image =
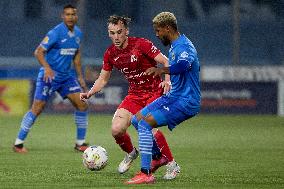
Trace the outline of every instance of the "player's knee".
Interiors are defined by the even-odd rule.
[[[151,130],[153,131],[152,132],[154,136],[159,134],[160,133],[162,132],[156,128]]]
[[[36,116],[40,115],[44,108],[44,105],[38,104],[33,104],[31,110],[32,113]]]
[[[152,128],[155,128],[157,126],[157,122],[153,115],[151,113],[147,113],[149,114],[143,118],[149,125],[151,125]]]
[[[79,104],[78,104],[76,108],[80,111],[87,111],[88,109],[88,104],[84,102],[83,102]]]
[[[42,110],[37,108],[32,108],[31,111],[35,116],[39,116],[41,114]]]
[[[113,123],[112,126],[112,130],[111,130],[113,138],[114,137],[122,136],[126,131],[127,130],[120,125],[121,124]]]

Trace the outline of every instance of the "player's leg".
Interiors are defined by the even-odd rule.
[[[86,134],[88,125],[88,113],[87,111],[88,107],[87,103],[80,100],[80,93],[82,90],[80,85],[75,77],[71,77],[61,83],[59,83],[60,86],[57,91],[62,97],[63,99],[68,98],[72,104],[76,109],[74,113],[74,116],[75,124],[77,128],[76,140],[74,149],[83,152],[86,148],[87,150],[88,146],[85,141]]]
[[[183,121],[191,117],[184,112],[187,112],[189,108],[188,107],[184,107],[186,103],[182,101],[178,101],[177,99],[172,99],[165,96],[164,96],[159,99],[159,102],[151,104],[142,110],[140,111],[145,113],[150,112],[149,114],[153,116],[154,120],[156,120],[159,127],[162,126],[167,125],[170,130],[172,130],[177,125]],[[180,168],[179,166],[173,158],[172,161],[168,161],[166,165],[167,169],[165,174],[163,178],[168,180],[176,178],[176,177],[180,172]],[[154,160],[152,163],[155,164]]]
[[[132,163],[138,156],[138,151],[133,145],[131,141],[131,139],[128,133],[127,132],[128,127],[131,125],[131,119],[132,115],[139,111],[143,106],[143,103],[141,103],[141,98],[140,96],[132,95],[127,95],[119,106],[117,110],[114,115],[112,122],[112,135],[114,138],[116,142],[124,152],[126,152],[125,158],[123,159],[119,165],[118,169],[119,173],[123,173],[129,170],[130,167]]]
[[[161,141],[161,137],[157,135],[157,131],[159,131],[159,130],[155,128],[156,129],[152,129],[153,137],[154,135],[153,141],[152,154],[151,171],[152,172],[154,172],[160,167],[167,164],[169,161],[167,157],[160,151],[162,151],[160,147],[158,146],[157,141]],[[132,116],[131,122],[132,124],[136,129],[138,132],[138,124],[140,120],[146,116],[146,114],[144,115],[142,115],[140,111],[137,114]],[[164,135],[161,136],[164,137]],[[155,137],[156,135],[156,139]]]
[[[42,111],[46,103],[45,101],[34,100],[31,110],[28,111],[24,116],[22,120],[19,132],[14,144],[13,150],[16,152],[21,153],[26,153],[27,151],[27,150],[24,146],[24,142],[27,136],[35,121],[38,116]]]
[[[153,127],[160,126],[168,125],[169,129],[173,129],[176,125],[189,118],[189,116],[182,113],[185,109],[179,108],[183,105],[175,99],[169,99],[166,97],[161,97],[140,111],[141,115],[147,115],[143,117],[138,115],[138,119],[142,118],[138,123],[139,145],[140,152],[141,156],[141,171],[142,173],[138,176],[136,176],[128,181],[127,184],[137,184],[137,182],[141,183],[148,183],[150,178],[152,177],[151,168],[151,161],[152,151],[149,150],[153,145],[153,140],[152,132],[150,133]],[[172,179],[176,177],[180,170],[179,166],[174,162],[172,162],[167,164],[168,169],[164,178],[167,179]]]
[[[160,167],[167,164],[168,162],[173,161],[173,159],[172,155],[165,138],[161,131],[155,128],[156,129],[152,129],[152,132],[154,137],[153,139],[152,156],[151,171],[154,172]],[[132,116],[131,122],[132,124],[136,129],[138,132],[138,124],[140,120],[146,116],[146,114],[142,115],[139,111],[136,115]],[[168,157],[164,154],[163,153],[162,154],[164,146],[166,148],[168,148],[169,153]],[[171,159],[171,160],[168,159],[172,158]],[[169,156],[170,154],[170,158]]]
[[[170,130],[172,130],[178,125],[182,122],[195,116],[201,110],[197,107],[193,107],[185,101],[173,98],[170,98],[165,96],[160,98],[159,107],[155,107],[155,103],[151,104],[142,110],[140,111],[149,111],[150,113],[154,118],[157,122],[157,125],[160,126],[167,125]],[[180,168],[178,164],[173,160],[166,165],[167,169],[166,173],[163,178],[166,179],[174,179],[180,172]]]
[[[154,138],[153,142],[152,155],[151,171],[154,172],[160,167],[166,165],[170,162],[174,161],[173,157],[165,137],[161,131],[157,129],[153,129],[152,131]],[[150,112],[142,111],[144,112],[139,112],[135,115],[133,116],[131,121],[137,131],[138,129],[138,122],[143,118]]]
[[[155,179],[151,172],[151,166],[152,154],[153,144],[154,136],[153,138],[152,128],[156,126],[155,120],[154,120],[148,117],[152,117],[151,115],[147,115],[147,116],[142,118],[138,123],[138,125],[137,130],[138,128],[139,145],[141,164],[141,172],[139,173],[131,179],[126,182],[126,184],[137,184],[148,183],[152,183],[156,180]]]
[[[43,78],[38,78],[36,85],[36,88],[33,103],[31,108],[24,116],[22,120],[19,132],[14,144],[13,149],[16,152],[21,153],[25,153],[28,151],[27,150],[24,146],[24,142],[28,134],[36,119],[40,114],[44,108],[47,100],[48,100],[52,92],[51,85],[50,83],[46,83],[41,79]]]
[[[154,143],[153,146],[153,152],[151,166],[151,170],[153,173],[158,169],[163,166],[169,164],[167,163],[175,161],[173,157],[172,154],[165,137],[163,133],[159,130],[158,129],[154,130],[153,128]],[[155,149],[154,146],[157,146],[155,151],[154,149]],[[159,150],[158,152],[157,154],[157,150]]]
[[[75,113],[74,111],[74,115],[75,123],[77,128],[76,143],[74,149],[82,152],[86,150],[88,146],[86,142],[85,141],[88,124],[88,111],[87,113],[88,106],[86,102],[81,101],[79,97],[80,95],[80,93],[71,93],[73,94],[68,94],[67,97],[71,102],[76,109]]]
[[[152,166],[152,172],[154,172],[160,167],[174,160],[172,153],[165,137],[161,130],[157,129],[153,129],[154,142],[153,145],[153,157],[151,168]],[[153,94],[147,101],[147,105],[149,104],[161,96],[160,92],[155,94]],[[140,117],[144,117],[150,112],[148,112],[144,110],[143,115],[138,115],[140,114],[136,115]]]
[[[117,109],[113,117],[112,124],[112,135],[114,138],[116,142],[124,152],[126,152],[125,158],[123,160],[119,165],[118,170],[119,173],[124,173],[129,170],[130,167],[134,159],[135,160],[138,156],[138,152],[136,148],[133,145],[130,137],[126,130],[130,126],[130,122],[132,115],[132,113],[127,110],[123,108],[118,108],[120,109]]]

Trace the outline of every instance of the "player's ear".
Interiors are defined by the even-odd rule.
[[[171,28],[168,24],[166,27],[167,32],[168,30],[169,32]]]
[[[126,36],[130,35],[129,34],[129,30],[127,28],[126,30]]]

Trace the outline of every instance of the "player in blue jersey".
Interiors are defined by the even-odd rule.
[[[75,146],[75,149],[79,151],[84,151],[88,146],[85,142],[85,138],[88,122],[88,117],[87,110],[88,106],[86,102],[81,101],[79,97],[82,90],[87,91],[86,83],[83,78],[80,59],[81,59],[80,49],[80,42],[82,38],[82,33],[76,25],[78,19],[76,7],[67,4],[63,9],[62,16],[63,22],[58,25],[48,32],[47,34],[35,51],[35,56],[42,67],[40,69],[36,83],[36,86],[33,103],[31,108],[25,115],[22,120],[20,129],[13,148],[14,151],[20,153],[26,153],[27,149],[23,145],[28,133],[36,119],[42,111],[51,95],[56,91],[64,98],[68,98],[76,109],[74,116],[77,127],[77,138]],[[71,68],[72,61],[77,74],[77,78],[75,77]]]
[[[147,75],[159,76],[163,74],[170,74],[170,79],[172,87],[170,91],[166,95],[162,96],[144,108],[132,117],[132,124],[137,128],[139,137],[139,146],[141,157],[141,171],[125,183],[128,184],[133,184],[152,183],[156,180],[151,172],[151,163],[153,139],[152,129],[157,127],[166,126],[166,124],[171,131],[180,123],[198,114],[200,110],[200,104],[201,98],[199,77],[200,67],[196,50],[191,41],[184,35],[179,33],[175,16],[169,12],[162,12],[153,18],[153,24],[156,35],[162,42],[165,46],[170,45],[169,54],[169,67],[155,68],[153,67],[146,70]],[[177,175],[179,171],[171,170],[177,168],[177,166],[170,163],[166,165],[170,174],[166,174],[163,178],[168,179]]]

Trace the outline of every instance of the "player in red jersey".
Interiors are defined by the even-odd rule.
[[[80,94],[80,98],[84,101],[99,91],[108,83],[113,67],[117,68],[121,72],[123,73],[129,84],[128,94],[118,107],[113,117],[112,124],[112,135],[121,149],[127,153],[124,159],[120,164],[118,168],[119,173],[124,173],[129,169],[133,160],[137,158],[139,152],[132,144],[130,136],[126,131],[131,124],[131,117],[148,104],[168,91],[170,87],[169,83],[165,82],[160,78],[147,75],[144,73],[148,68],[157,66],[157,62],[167,66],[168,64],[168,59],[154,46],[152,42],[144,38],[128,37],[129,32],[128,27],[131,18],[129,18],[113,15],[108,20],[108,30],[109,36],[113,43],[105,52],[103,60],[103,66],[100,75],[89,92]],[[153,151],[152,170],[154,171],[160,167],[174,160],[171,152],[164,136],[160,130],[155,130],[153,133],[155,139],[153,143]],[[169,80],[169,76],[166,76],[166,80]]]

